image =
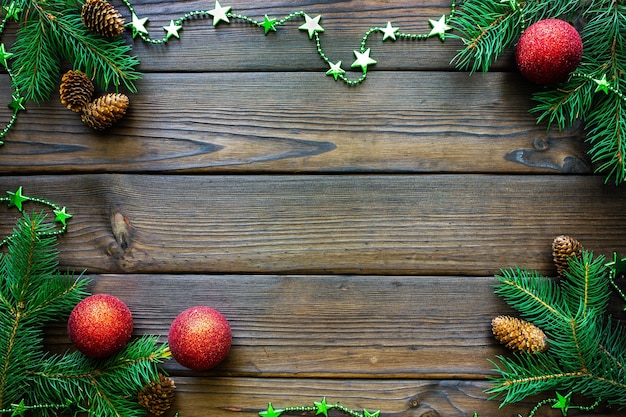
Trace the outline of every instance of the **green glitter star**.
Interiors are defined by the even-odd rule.
[[[328,410],[333,408],[333,406],[327,404],[326,399],[324,396],[321,402],[313,402],[317,409],[316,414],[316,415],[323,414],[327,417],[328,417]]]
[[[7,106],[10,108],[16,113],[22,110],[26,110],[26,109],[23,104],[25,98],[20,96],[19,95],[18,93],[14,93],[12,96],[12,100],[10,104]]]
[[[551,407],[554,409],[560,409],[561,411],[563,416],[566,417],[569,409],[570,408],[571,392],[566,395],[567,396],[562,396],[560,393],[556,392],[557,398],[557,402]]]
[[[72,218],[72,215],[66,212],[66,207],[62,207],[64,208],[52,210],[54,213],[56,217],[55,218],[55,222],[63,223],[61,224],[66,227],[66,221],[71,218]]]
[[[163,26],[163,28],[166,32],[166,40],[168,40],[173,36],[177,38],[180,38],[180,34],[177,32],[182,29],[182,25],[177,24],[172,20],[171,20],[169,25],[167,26]]]
[[[23,188],[21,185],[15,192],[7,191],[7,194],[9,198],[9,202],[8,207],[14,206],[21,212],[23,209],[23,203],[31,199],[30,198],[22,194]]]
[[[268,405],[267,411],[265,411],[259,412],[259,416],[262,417],[276,417],[280,416],[283,412],[285,410],[281,409],[274,409],[272,404],[271,401]]]
[[[15,21],[19,20],[19,14],[22,10],[21,8],[17,7],[16,3],[13,1],[8,5],[10,6],[4,6],[3,9],[4,9],[6,14],[5,18],[8,20],[9,19],[14,19]]]
[[[143,18],[139,19],[134,12],[133,14],[132,12],[132,20],[131,24],[132,28],[132,37],[135,38],[138,34],[142,34],[147,35],[148,31],[145,27],[146,24],[148,20],[148,18]]]
[[[7,60],[13,56],[13,54],[6,51],[4,43],[3,43],[1,44],[0,45],[0,62],[3,66],[7,67],[8,65]]]
[[[339,76],[345,74],[345,69],[344,71],[341,67],[342,61],[338,61],[335,65],[331,62],[329,62],[330,68],[326,73],[326,75],[331,75],[334,77],[335,81],[337,81]]]
[[[275,26],[277,20],[273,18],[271,20],[266,14],[264,17],[264,22],[260,24],[264,29],[264,34],[266,35],[271,31],[272,31],[276,32],[277,30]]]
[[[604,73],[601,79],[596,79],[592,80],[595,81],[597,85],[596,89],[594,92],[602,91],[607,94],[608,94],[608,88],[610,87],[610,83],[607,79],[605,74]]]
[[[429,19],[429,23],[432,25],[432,29],[428,35],[429,38],[433,36],[438,35],[443,42],[445,39],[445,33],[450,30],[452,30],[452,27],[448,26],[446,20],[446,16],[442,14],[442,17],[438,20]]]

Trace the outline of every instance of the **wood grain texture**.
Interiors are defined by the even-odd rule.
[[[528,111],[532,106],[526,84],[518,75],[495,73],[469,79],[465,73],[431,72],[372,72],[366,86],[352,88],[336,83],[322,73],[150,74],[140,83],[140,93],[132,96],[130,112],[116,127],[103,134],[95,133],[81,123],[78,115],[64,108],[56,97],[41,107],[29,106],[7,138],[0,155],[0,173],[148,171],[225,172],[468,172],[503,173],[507,172],[586,173],[591,171],[582,130],[578,126],[562,132],[545,130]],[[8,86],[0,84],[0,96],[9,95]]]
[[[594,176],[380,175],[157,176],[153,175],[71,175],[58,176],[4,177],[3,184],[10,190],[26,183],[25,194],[41,196],[67,206],[75,216],[70,225],[70,231],[61,241],[61,264],[92,271],[165,273],[172,272],[277,273],[420,274],[491,275],[503,267],[520,264],[554,274],[550,251],[551,240],[560,233],[574,236],[598,254],[611,255],[613,251],[626,252],[624,234],[626,194]],[[113,223],[127,229],[128,238],[113,233]]]

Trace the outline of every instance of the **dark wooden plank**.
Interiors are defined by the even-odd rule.
[[[470,417],[477,413],[481,417],[516,417],[520,414],[526,416],[536,403],[530,400],[498,409],[499,401],[488,401],[484,390],[490,386],[487,382],[478,381],[375,380],[291,379],[264,379],[199,377],[189,378],[175,377],[176,397],[171,412],[165,416],[170,417],[177,411],[181,416],[198,417],[210,416],[221,417],[258,417],[258,411],[266,411],[269,401],[276,408],[295,405],[310,406],[326,397],[328,403],[340,402],[343,406],[362,412],[364,408],[371,412],[381,410],[380,417]],[[559,410],[552,410],[548,406],[541,409],[541,417],[555,417],[562,416]],[[617,410],[600,409],[594,412],[593,416],[620,416]],[[295,413],[290,415],[314,416],[315,413]],[[335,417],[346,415],[331,411],[328,416]],[[567,415],[576,415],[574,410]],[[434,411],[439,414],[425,414]]]
[[[337,83],[323,73],[149,74],[139,85],[140,93],[131,97],[131,108],[120,124],[104,134],[95,133],[81,123],[80,116],[62,107],[57,96],[40,107],[30,102],[0,149],[0,173],[15,174],[70,172],[172,171],[197,172],[394,172],[578,173],[591,171],[582,129],[575,128],[562,132],[548,132],[545,125],[538,125],[528,110],[533,106],[527,84],[516,74],[494,73],[469,79],[465,73],[423,72],[372,72],[366,84],[352,89]],[[0,97],[10,97],[8,83],[0,83]],[[0,108],[0,119],[9,121],[9,110]]]
[[[626,253],[624,234],[626,195],[623,190],[603,183],[601,178],[579,176],[389,175],[217,176],[70,175],[3,177],[2,187],[12,191],[23,184],[25,194],[39,196],[67,206],[74,215],[69,232],[61,241],[63,265],[103,272],[135,272],[310,273],[491,275],[502,267],[520,264],[554,275],[550,251],[551,239],[560,234],[572,235],[598,254]]]

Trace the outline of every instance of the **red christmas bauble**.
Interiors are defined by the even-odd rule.
[[[577,68],[582,58],[583,44],[579,33],[571,24],[559,19],[546,19],[537,22],[528,27],[521,35],[516,48],[516,60],[519,71],[529,80],[540,85],[556,84],[566,80],[570,73]]]
[[[181,312],[173,321],[169,331],[168,342],[171,353],[174,359],[183,366],[195,370],[207,370],[217,365],[225,359],[231,347],[232,335],[230,326],[226,318],[217,310],[204,306],[195,306]]]
[[[128,342],[131,337],[133,329],[133,321],[131,312],[124,302],[118,298],[107,294],[97,294],[86,298],[77,304],[72,311],[68,320],[68,333],[70,339],[77,349],[87,356],[96,359],[108,357],[120,351]]]

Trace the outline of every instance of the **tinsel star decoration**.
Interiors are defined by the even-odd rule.
[[[343,406],[339,403],[328,403],[325,396],[319,401],[315,401],[312,406],[289,406],[282,408],[274,408],[271,402],[268,405],[267,409],[259,412],[258,415],[261,417],[278,417],[284,414],[299,414],[311,412],[315,412],[315,415],[322,415],[325,417],[329,417],[329,411],[334,409],[350,417],[380,417],[380,411],[369,411],[363,408],[362,412],[357,410],[353,410]]]
[[[148,26],[150,17],[140,15],[129,0],[121,0],[130,12],[131,18],[126,26],[130,31],[133,39],[139,39],[151,44],[164,44],[180,38],[185,23],[192,20],[209,19],[214,28],[235,22],[246,23],[246,28],[250,27],[258,29],[267,37],[295,19],[302,19],[297,29],[306,33],[309,39],[314,42],[316,52],[328,67],[325,73],[335,81],[341,81],[353,87],[365,81],[369,68],[378,62],[371,56],[375,54],[372,48],[365,46],[373,34],[382,34],[382,42],[402,40],[422,41],[432,37],[438,37],[443,41],[451,27],[447,24],[454,14],[456,7],[456,0],[452,0],[449,16],[443,15],[437,20],[430,19],[429,23],[432,28],[429,33],[415,34],[402,32],[389,21],[385,26],[369,28],[361,40],[360,48],[354,50],[355,59],[350,67],[357,73],[358,79],[349,79],[347,70],[342,67],[342,61],[333,61],[325,54],[321,41],[321,35],[326,31],[321,23],[322,15],[310,15],[303,11],[293,12],[282,18],[273,17],[266,14],[259,20],[234,12],[231,6],[215,0],[213,8],[206,10],[194,10],[184,14],[177,19],[171,19],[169,24],[161,27],[165,34],[159,38],[152,38]],[[16,57],[16,51],[9,51],[5,44],[0,42],[0,63],[8,73],[16,89],[8,106],[13,112],[11,119],[0,132],[0,144],[15,123],[19,112],[26,109],[24,103],[35,98],[49,97],[51,91],[31,91],[28,95],[21,94],[22,87],[15,74],[19,73],[21,77],[30,72],[21,68],[13,71],[9,61],[19,61],[21,54]],[[16,2],[12,1],[9,5],[1,7],[4,15],[0,24],[0,41],[7,22],[20,20],[23,10],[19,8]],[[127,68],[129,76],[123,81],[131,92],[135,92],[132,80],[140,78],[140,73],[134,69]],[[95,69],[103,79],[103,84],[118,84],[119,80],[113,79],[116,75]],[[130,62],[133,67],[139,61],[122,61],[127,58],[123,55],[113,59],[96,61],[100,62]],[[91,49],[96,51],[96,55],[105,53],[106,43],[99,43]],[[58,51],[43,51],[39,53],[56,56]],[[67,13],[80,13],[80,10],[67,10]],[[70,51],[75,48],[69,47],[61,49]],[[109,41],[120,43],[119,39]],[[42,83],[28,83],[36,86]],[[78,2],[76,7],[80,7],[82,3]],[[70,7],[63,3],[63,8]],[[45,20],[49,25],[51,20]],[[82,67],[75,70],[84,70]],[[77,30],[82,28],[71,28]]]

